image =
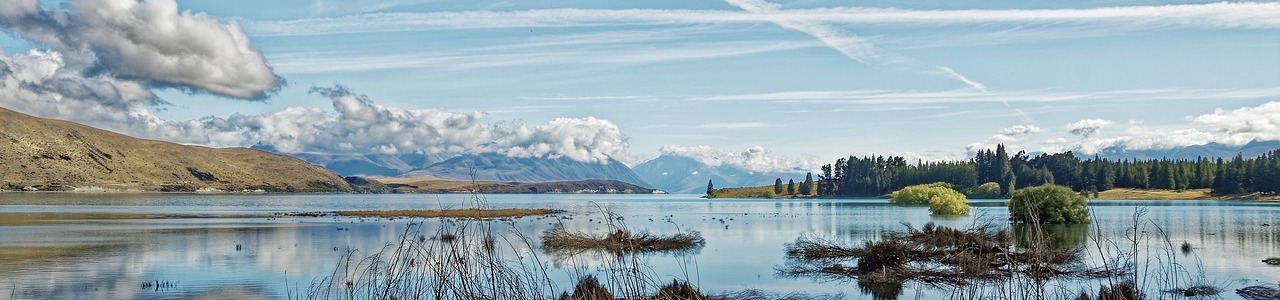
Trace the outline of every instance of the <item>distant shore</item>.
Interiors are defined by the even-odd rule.
[[[1257,193],[1249,194],[1216,195],[1211,193],[1211,189],[1192,189],[1183,191],[1156,189],[1112,189],[1097,193],[1097,197],[1089,197],[1089,199],[1112,200],[1245,200],[1280,201],[1280,195],[1262,195]],[[712,199],[719,198],[772,199],[794,199],[819,198],[813,195],[796,195],[784,193],[780,194],[771,193],[774,186],[760,186],[758,187],[741,187],[717,189]],[[856,197],[859,198],[888,198],[887,194],[876,197]],[[767,194],[775,194],[775,197],[766,197]]]
[[[666,194],[662,190],[648,188],[624,182],[609,180],[592,180],[545,182],[530,182],[458,181],[428,178],[365,178],[347,177],[353,186],[370,187],[366,189],[357,189],[355,193],[419,193],[438,194],[461,193],[510,194]],[[74,186],[57,184],[27,184],[25,185],[12,185],[8,188],[0,188],[0,192],[9,193],[66,193],[89,194],[278,194],[334,193],[320,190],[247,189],[227,190],[207,187],[178,189],[167,186],[149,186],[114,184],[83,184]]]

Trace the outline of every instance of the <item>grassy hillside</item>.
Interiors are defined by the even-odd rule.
[[[474,192],[498,194],[525,193],[533,194],[546,193],[597,193],[646,194],[653,193],[655,190],[620,181],[608,180],[595,180],[544,182],[529,182],[461,181],[427,178],[377,178],[377,180],[393,188],[395,192],[406,193],[463,193]]]
[[[59,191],[81,188],[179,192],[191,192],[201,190],[218,190],[229,191],[260,190],[270,192],[352,192],[351,187],[344,179],[325,169],[291,157],[243,148],[212,148],[181,145],[167,142],[141,139],[60,120],[43,119],[0,108],[0,190]]]

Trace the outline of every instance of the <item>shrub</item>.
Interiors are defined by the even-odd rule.
[[[994,182],[988,182],[983,184],[976,187],[970,192],[969,197],[973,198],[982,199],[990,199],[999,198],[1002,196],[1001,192],[1001,188],[999,184]]]
[[[937,182],[939,183],[924,184],[908,186],[891,194],[890,203],[894,204],[909,205],[924,205],[929,204],[929,201],[934,195],[946,193],[948,191],[955,192],[948,183]]]
[[[1039,186],[1021,189],[1014,192],[1007,204],[1014,222],[1050,224],[1080,224],[1089,223],[1089,214],[1087,208],[1087,203],[1083,196],[1064,186],[1046,184]]]
[[[777,193],[771,190],[769,190],[762,193],[762,197],[770,199],[779,197],[778,196]]]
[[[963,194],[949,189],[945,192],[933,195],[928,201],[931,214],[936,215],[961,215],[968,214],[970,210],[970,206],[966,202],[966,198]]]

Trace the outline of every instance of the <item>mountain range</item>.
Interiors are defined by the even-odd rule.
[[[1136,159],[1140,160],[1164,158],[1174,160],[1193,160],[1201,157],[1214,159],[1219,158],[1228,159],[1240,155],[1247,158],[1260,156],[1280,148],[1280,141],[1259,141],[1255,140],[1241,146],[1234,146],[1218,143],[1212,143],[1201,145],[1196,145],[1166,149],[1140,150],[1127,150],[1121,147],[1107,147],[1097,155],[1107,159]],[[1084,158],[1091,158],[1093,155],[1078,155]]]
[[[780,177],[784,182],[793,179],[798,183],[805,179],[805,174],[798,172],[755,172],[726,164],[712,166],[688,157],[668,153],[635,166],[633,171],[655,187],[671,193],[700,194],[705,192],[708,180],[712,181],[716,188],[761,186],[771,184]]]
[[[610,180],[623,182],[642,187],[651,186],[623,163],[613,159],[603,162],[583,162],[561,157],[511,157],[498,153],[458,154],[439,153],[435,154],[345,154],[283,153],[326,168],[344,176],[360,176],[439,179],[457,181],[525,182],[529,183],[594,180]],[[258,144],[251,148],[275,152],[271,146]]]

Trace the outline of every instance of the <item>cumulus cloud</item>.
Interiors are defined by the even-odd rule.
[[[1070,141],[1064,138],[1057,138],[1044,142],[1046,152],[1053,152],[1070,150],[1089,155],[1099,153],[1107,149],[1136,150],[1166,149],[1213,143],[1238,146],[1254,141],[1271,141],[1280,140],[1280,102],[1268,102],[1255,107],[1246,107],[1230,110],[1218,109],[1211,113],[1187,118],[1191,123],[1163,126],[1147,126],[1141,122],[1131,121],[1116,136],[1107,136],[1101,133],[1101,129],[1113,126],[1115,122],[1099,119],[1086,119],[1068,124],[1067,128],[1070,134],[1081,137],[1075,141]]]
[[[777,172],[808,172],[817,168],[822,163],[815,159],[798,159],[775,156],[770,153],[760,146],[751,147],[741,151],[728,151],[703,145],[697,146],[687,146],[665,145],[659,151],[664,155],[673,155],[691,158],[701,163],[715,167],[726,165],[754,172],[766,173]]]
[[[520,124],[488,123],[483,112],[452,112],[441,109],[411,109],[381,106],[341,85],[329,87],[313,87],[311,92],[330,98],[334,112],[313,108],[289,108],[281,111],[256,115],[234,115],[227,119],[207,118],[202,121],[209,132],[231,132],[240,145],[258,143],[269,145],[282,152],[359,153],[403,154],[410,153],[499,153],[517,157],[565,157],[579,161],[609,163],[610,158],[626,156],[627,140],[618,127],[609,121],[595,118],[559,118],[533,128]]]
[[[1195,124],[1216,129],[1218,134],[1226,136],[1225,142],[1231,144],[1242,144],[1252,140],[1280,140],[1280,102],[1269,102],[1255,107],[1246,107],[1228,111],[1219,108],[1214,113],[1198,116],[1192,119]]]
[[[1015,125],[1010,127],[1004,128],[997,131],[998,135],[1012,136],[1016,136],[1027,135],[1040,132],[1041,128],[1037,126],[1033,125]]]
[[[246,99],[265,99],[279,90],[284,81],[274,73],[260,53],[250,46],[249,40],[236,22],[221,23],[203,13],[179,12],[175,0],[74,0],[62,9],[42,10],[34,0],[13,0],[0,9],[0,26],[28,40],[42,44],[64,55],[66,67],[96,74],[100,73],[154,87],[171,87],[193,92],[205,92],[228,97]]]
[[[1006,148],[1019,149],[1018,143],[1025,137],[1043,131],[1040,127],[1033,125],[1028,124],[1024,125],[1015,125],[997,130],[997,134],[983,141],[972,143],[966,146],[966,150],[971,156],[982,150],[996,149],[999,145],[1004,144]]]
[[[48,48],[13,54],[0,50],[0,106],[41,117],[69,120],[138,137],[220,147],[265,144],[285,153],[341,153],[424,154],[497,153],[520,157],[564,157],[580,161],[608,163],[613,158],[626,159],[627,139],[616,125],[606,120],[594,118],[559,118],[537,126],[489,122],[483,112],[452,112],[441,109],[413,109],[381,106],[343,86],[315,87],[310,92],[330,99],[333,109],[295,107],[255,115],[235,114],[225,118],[212,117],[190,120],[168,120],[155,115],[154,109],[167,104],[151,91],[157,88],[176,88],[244,99],[262,99],[272,94],[283,85],[235,22],[221,23],[201,13],[179,12],[173,0],[75,0],[58,10],[44,10],[33,0],[17,0],[0,7],[0,28]]]
[[[1087,138],[1097,133],[1102,129],[1110,126],[1115,123],[1111,121],[1102,119],[1086,119],[1068,124],[1067,128],[1071,134],[1082,136]]]

